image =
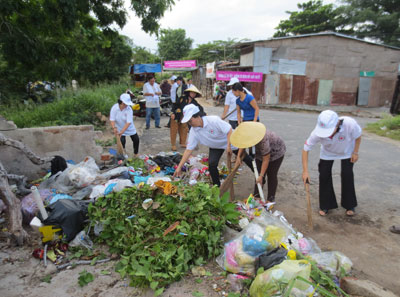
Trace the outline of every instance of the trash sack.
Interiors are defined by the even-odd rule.
[[[290,237],[291,242],[291,246],[296,250],[300,252],[304,255],[314,254],[317,253],[321,253],[321,250],[313,239],[309,238],[302,238],[298,239]]]
[[[228,280],[230,290],[235,292],[239,292],[243,289],[244,285],[244,280],[246,280],[250,278],[248,277],[236,274],[229,274],[227,277],[227,282]]]
[[[68,167],[67,164],[66,160],[63,157],[59,156],[56,155],[51,161],[51,175],[55,175],[56,173],[64,171]]]
[[[43,225],[56,225],[61,227],[67,241],[71,241],[84,227],[84,221],[88,218],[87,204],[82,202],[68,199],[62,199],[48,206],[46,209],[49,215],[47,219],[43,221]]]
[[[80,246],[84,247],[88,249],[92,249],[93,247],[93,243],[89,236],[86,234],[84,230],[83,230],[79,232],[75,237],[69,244],[69,246],[75,247]]]
[[[89,197],[94,187],[95,186],[90,185],[80,190],[73,195],[72,196],[73,199],[76,200],[81,200],[87,197]]]
[[[243,231],[239,233],[238,237],[231,241],[225,244],[223,253],[217,258],[217,262],[224,270],[234,273],[238,273],[253,276],[255,275],[255,263],[256,257],[267,251],[268,244],[263,237],[265,232],[262,227],[257,224],[250,223]]]
[[[258,271],[259,268],[262,267],[266,270],[274,266],[279,264],[285,260],[287,255],[287,249],[278,247],[268,252],[261,255],[256,259],[255,266],[255,271]]]
[[[75,192],[77,190],[76,189],[75,185],[71,182],[69,178],[68,173],[71,169],[69,166],[66,170],[62,171],[59,172],[54,175],[50,176],[47,180],[43,181],[39,186],[39,190],[44,189],[54,189],[58,192],[67,194],[71,194]],[[68,165],[71,166],[73,165]]]
[[[52,204],[61,199],[73,199],[72,196],[65,194],[57,194],[53,196],[49,203],[50,204]]]
[[[32,193],[23,198],[21,201],[21,210],[23,217],[23,223],[28,225],[38,212],[40,210],[39,209],[33,197]],[[53,196],[53,192],[48,189],[42,189],[38,191],[42,200],[45,205],[49,203]]]
[[[92,157],[86,157],[83,161],[76,165],[71,168],[68,172],[68,176],[70,180],[76,187],[80,188],[85,187],[91,184],[95,181],[99,174],[99,168]]]
[[[109,180],[106,184],[94,186],[90,195],[90,199],[95,199],[99,197],[105,196],[111,193],[112,192],[119,192],[123,190],[123,189],[127,187],[131,187],[135,186],[130,180],[124,179],[111,179],[113,180]]]
[[[122,166],[124,167],[120,167],[114,168],[105,172],[100,175],[107,180],[111,178],[121,176],[124,172],[128,172],[129,168],[130,167]]]
[[[250,296],[253,297],[276,296],[283,296],[288,285],[291,280],[298,276],[300,276],[308,280],[310,278],[311,266],[306,260],[285,260],[280,264],[273,267],[262,273],[257,275],[250,288]],[[296,279],[293,288],[308,294],[313,293],[313,287],[306,283]]]
[[[318,267],[322,270],[328,273],[333,276],[340,276],[341,272],[341,267],[347,274],[351,271],[353,263],[348,257],[341,253],[336,251],[326,252],[311,254],[310,253],[309,257],[316,262]]]

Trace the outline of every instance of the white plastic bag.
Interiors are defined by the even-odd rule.
[[[129,167],[124,166],[122,167],[118,167],[105,172],[100,175],[106,179],[109,179],[113,177],[119,176],[124,172],[125,172],[129,171]]]
[[[80,188],[85,187],[93,183],[96,179],[99,174],[99,168],[92,157],[86,157],[83,161],[76,165],[71,168],[68,173],[68,176],[70,180],[76,187]]]

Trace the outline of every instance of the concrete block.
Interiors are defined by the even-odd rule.
[[[346,277],[341,280],[340,287],[347,293],[351,295],[361,296],[366,297],[397,297],[397,295],[375,283],[369,280],[361,280],[354,278],[350,277]]]
[[[0,131],[6,131],[13,130],[17,129],[17,126],[11,121],[7,121],[4,117],[0,116]]]

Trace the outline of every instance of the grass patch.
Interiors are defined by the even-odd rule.
[[[382,136],[388,137],[395,140],[400,140],[400,115],[396,116],[385,115],[385,117],[377,122],[368,124],[365,130],[376,134]]]
[[[108,115],[112,105],[116,103],[118,98],[127,88],[126,84],[121,83],[119,84],[103,84],[86,88],[81,88],[77,91],[67,90],[63,92],[60,99],[50,103],[40,104],[31,102],[27,104],[21,103],[15,103],[11,105],[6,105],[0,106],[1,115],[8,120],[12,120],[19,128],[52,126],[65,125],[76,125],[91,124],[98,127],[103,125],[96,116],[96,112],[100,112],[105,115]]]

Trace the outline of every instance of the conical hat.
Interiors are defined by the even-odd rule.
[[[251,147],[259,143],[264,137],[266,132],[266,128],[264,124],[257,122],[242,122],[233,132],[230,138],[230,141],[232,145],[238,148],[246,148]]]
[[[194,86],[192,86],[184,91],[187,92],[194,92],[198,94],[199,95],[195,97],[202,96],[201,92],[197,89],[197,87],[193,85]]]

